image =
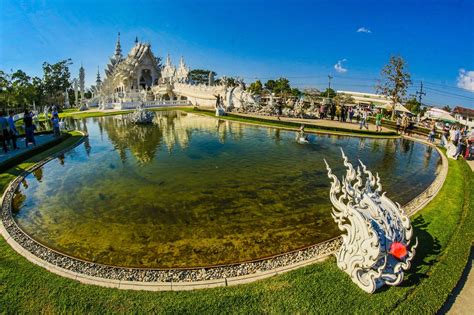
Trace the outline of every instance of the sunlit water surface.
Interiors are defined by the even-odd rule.
[[[175,111],[158,112],[154,126],[136,126],[128,124],[125,116],[112,116],[75,121],[75,127],[90,133],[87,141],[29,175],[19,188],[14,204],[15,218],[22,228],[39,241],[55,249],[80,258],[106,264],[135,267],[174,267],[211,265],[248,260],[285,252],[332,238],[340,233],[330,215],[329,182],[323,161],[324,157],[339,176],[343,168],[340,151],[341,146],[354,164],[360,158],[372,170],[379,173],[388,196],[401,204],[408,202],[428,187],[433,180],[440,158],[436,151],[421,144],[399,139],[386,140],[320,135],[309,135],[310,144],[296,144],[294,132],[223,121],[208,117]]]

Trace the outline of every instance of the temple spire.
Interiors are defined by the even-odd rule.
[[[120,41],[120,32],[118,32],[118,37],[115,50],[115,58],[118,62],[121,58],[122,60],[122,53]]]
[[[97,68],[96,86],[98,88],[99,88],[102,82],[101,79],[99,69],[99,65]]]
[[[138,40],[138,36],[136,36],[135,41],[136,46],[137,45],[139,41]]]

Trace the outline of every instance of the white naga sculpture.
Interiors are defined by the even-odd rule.
[[[409,219],[398,203],[394,203],[382,193],[382,188],[378,174],[374,176],[360,160],[356,171],[341,149],[344,164],[347,169],[346,174],[341,183],[324,159],[328,172],[328,177],[332,180],[330,192],[330,199],[334,207],[332,215],[341,230],[347,233],[342,235],[343,241],[342,245],[336,254],[338,267],[351,276],[352,280],[364,291],[371,293],[384,285],[398,285],[403,281],[404,271],[409,269],[418,243],[417,238],[410,250],[408,248],[413,235],[413,231]],[[363,176],[367,180],[363,184]]]
[[[129,115],[130,122],[134,124],[148,124],[152,123],[155,116],[153,112],[146,110],[142,105],[138,105],[136,109],[130,114]]]

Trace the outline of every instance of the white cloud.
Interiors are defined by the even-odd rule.
[[[457,85],[458,87],[469,91],[474,92],[474,71],[466,71],[465,69],[461,69],[460,68],[459,73],[457,80]]]
[[[371,33],[373,32],[369,29],[365,27],[361,27],[357,29],[357,32],[360,33]]]
[[[349,70],[348,69],[343,67],[342,63],[348,60],[344,59],[341,59],[343,60],[339,60],[334,66],[334,69],[339,73],[345,73]]]

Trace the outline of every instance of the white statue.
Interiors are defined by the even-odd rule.
[[[413,231],[409,219],[398,203],[394,203],[382,193],[382,188],[378,174],[374,177],[362,162],[356,171],[342,151],[343,162],[347,169],[346,174],[341,183],[337,177],[333,175],[329,166],[325,160],[328,176],[332,180],[330,192],[330,198],[334,207],[332,215],[341,230],[347,233],[342,235],[343,244],[336,254],[338,267],[350,275],[352,279],[360,288],[369,293],[373,292],[384,285],[398,285],[403,281],[404,271],[409,269],[418,243],[417,238],[410,250],[409,246],[413,235]],[[364,174],[366,178],[365,185],[363,181]]]
[[[69,98],[68,90],[66,89],[65,90],[64,98],[65,96],[64,107],[64,108],[68,108],[70,107]]]
[[[147,124],[152,123],[155,116],[156,115],[152,112],[148,110],[144,109],[142,104],[141,104],[136,107],[135,111],[130,114],[129,115],[130,122],[136,124]]]

